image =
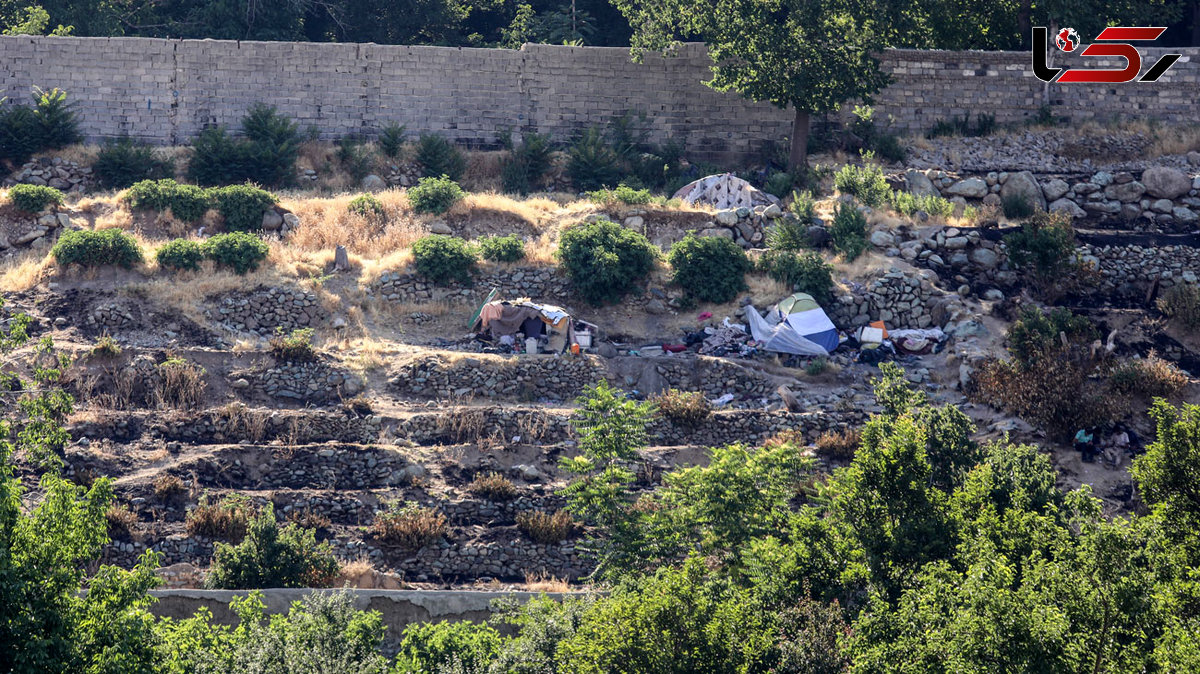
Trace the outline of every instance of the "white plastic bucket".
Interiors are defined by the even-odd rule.
[[[538,353],[538,340],[535,338],[528,338],[525,343],[526,345],[526,352],[530,354],[534,354]]]
[[[591,332],[585,331],[578,331],[574,333],[575,341],[581,348],[590,348],[592,345],[592,336]]]

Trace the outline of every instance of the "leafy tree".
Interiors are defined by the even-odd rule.
[[[874,54],[911,23],[903,11],[909,3],[857,3],[838,0],[762,2],[755,0],[613,0],[635,29],[632,39],[633,55],[638,59],[646,50],[659,51],[673,47],[680,37],[703,39],[713,61],[713,79],[706,83],[718,91],[735,91],[751,100],[769,102],[778,107],[794,109],[789,167],[794,172],[806,165],[810,115],[834,112],[845,102],[855,98],[870,102],[871,96],[889,82]]]
[[[495,629],[486,624],[477,624],[470,622],[451,622],[443,621],[436,623],[416,623],[405,628],[394,670],[395,674],[419,674],[436,671],[445,666],[456,664],[472,671],[488,664],[495,656],[501,644],[501,637]]]
[[[1200,544],[1195,535],[1200,529],[1200,405],[1186,404],[1177,409],[1161,399],[1155,402],[1149,413],[1157,425],[1157,439],[1147,447],[1147,453],[1133,461],[1132,472],[1147,503],[1153,507],[1175,540],[1188,546],[1196,555],[1194,562],[1200,563]]]
[[[245,538],[236,546],[223,543],[217,543],[210,572],[207,581],[211,587],[223,589],[241,589],[283,587],[318,587],[330,585],[339,568],[327,543],[317,544],[314,531],[300,528],[296,523],[290,523],[281,528],[276,521],[272,504],[268,504],[250,524]]]

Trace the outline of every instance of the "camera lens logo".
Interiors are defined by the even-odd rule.
[[[1064,28],[1057,33],[1056,38],[1056,44],[1059,49],[1065,52],[1072,52],[1079,46],[1079,37],[1074,28]]]

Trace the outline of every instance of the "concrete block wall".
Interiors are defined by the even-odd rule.
[[[246,110],[257,101],[272,103],[306,129],[315,127],[325,139],[356,133],[372,134],[390,121],[406,125],[410,133],[436,132],[466,144],[491,145],[499,131],[536,131],[564,141],[586,125],[601,124],[627,111],[644,112],[656,141],[671,137],[686,140],[690,156],[720,160],[758,152],[766,141],[778,141],[790,132],[791,112],[709,89],[710,62],[702,45],[686,44],[674,58],[648,55],[642,64],[631,63],[627,49],[530,45],[514,50],[351,44],[13,36],[0,38],[0,95],[26,102],[31,86],[64,88],[79,105],[83,132],[92,139],[129,135],[162,144],[185,144],[207,125],[224,124],[236,128]],[[1031,74],[1029,53],[888,50],[880,58],[895,82],[875,98],[879,116],[904,131],[921,132],[955,114],[989,112],[1002,122],[1020,121],[1035,115],[1046,99],[1074,120],[1120,116],[1149,117],[1169,122],[1194,121],[1194,102],[1200,94],[1199,49],[1191,49],[1158,84],[1055,85],[1048,88]],[[1145,50],[1147,63],[1165,50]]]

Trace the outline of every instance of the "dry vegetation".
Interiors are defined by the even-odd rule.
[[[371,533],[378,539],[411,550],[417,550],[445,536],[448,530],[448,521],[445,515],[435,509],[421,506],[413,502],[403,503],[398,501],[390,504],[387,509],[378,513],[371,527]]]
[[[520,513],[515,517],[518,529],[535,542],[541,544],[556,544],[570,537],[576,529],[576,524],[567,512],[560,510],[550,514],[539,511],[528,511]]]

